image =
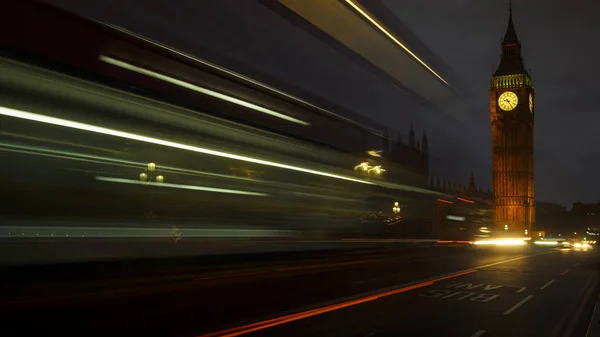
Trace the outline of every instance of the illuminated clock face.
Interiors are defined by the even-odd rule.
[[[534,103],[533,100],[533,96],[530,92],[529,97],[529,109],[532,114],[533,111],[533,107]]]
[[[517,96],[514,92],[508,91],[502,93],[498,99],[498,104],[501,109],[505,111],[510,111],[516,108],[516,107],[518,103],[518,98]]]

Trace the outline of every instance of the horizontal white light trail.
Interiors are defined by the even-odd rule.
[[[157,187],[174,188],[192,190],[209,192],[231,194],[245,195],[256,196],[269,196],[269,194],[262,193],[258,192],[254,192],[228,189],[214,188],[192,185],[175,184],[167,183],[157,183],[149,182],[127,179],[107,177],[98,176],[94,179],[101,181],[117,183],[140,185],[149,185]]]
[[[363,10],[351,0],[345,0],[347,3],[370,22],[378,29],[391,39],[394,42],[412,56],[416,60],[420,63],[434,75],[444,83],[447,85],[449,85],[447,81],[438,74],[430,67],[409,49],[397,39],[389,32],[382,26],[378,23],[367,13]]]
[[[446,218],[446,219],[450,220],[459,221],[464,221],[467,219],[464,217],[451,215],[447,215]]]
[[[153,71],[133,65],[129,63],[106,56],[100,55],[99,60],[112,65],[128,70],[173,84],[199,93],[251,109],[263,113],[291,122],[307,126],[309,123],[289,116],[257,105],[252,103],[248,102],[205,88]]]
[[[343,120],[366,130],[374,134],[379,135],[382,133],[368,126],[359,123],[351,119],[338,114],[283,91],[256,80],[244,75],[235,72],[207,61],[183,52],[155,41],[136,33],[130,31],[121,27],[107,23],[96,21],[100,24],[104,25],[128,35],[144,41],[155,46],[173,53],[192,61],[199,63],[240,79],[283,96],[300,103],[304,104],[327,114]]]
[[[558,242],[556,241],[547,241],[544,240],[540,241],[534,241],[534,244],[539,245],[558,245]]]
[[[136,134],[111,129],[63,119],[47,116],[32,113],[0,106],[0,115],[8,116],[33,121],[70,128],[128,139],[184,150],[225,158],[275,167],[338,179],[364,184],[373,185],[373,183],[358,179],[305,168],[239,155],[199,147]]]
[[[300,98],[270,86],[251,78],[235,72],[207,61],[160,43],[118,26],[102,22],[98,22],[98,23],[119,31],[123,33],[144,41],[162,49],[167,50],[180,56],[195,62],[199,63],[240,79],[276,93],[326,113],[337,117],[343,119],[356,125],[360,125],[359,123],[318,106]],[[376,131],[370,130],[370,131],[374,132]]]
[[[504,238],[500,239],[480,240],[475,241],[474,244],[477,245],[486,245],[507,246],[514,246],[525,245],[526,243],[524,239],[520,238]]]

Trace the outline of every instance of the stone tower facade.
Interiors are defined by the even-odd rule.
[[[512,7],[509,11],[508,26],[501,47],[501,61],[490,82],[490,117],[492,128],[493,186],[496,230],[524,234],[526,229],[529,233],[535,224],[534,175],[534,135],[533,131],[535,114],[534,101],[535,92],[531,77],[524,65],[521,53],[521,46],[513,24]]]

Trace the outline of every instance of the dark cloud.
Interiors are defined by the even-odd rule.
[[[507,23],[508,1],[454,0],[417,0],[411,1],[383,0],[389,9],[415,32],[420,38],[455,71],[467,106],[469,118],[461,123],[415,104],[396,88],[345,57],[337,51],[288,22],[257,2],[236,0],[204,1],[179,0],[176,5],[158,1],[136,0],[50,0],[55,3],[87,16],[111,22],[202,57],[205,50],[213,50],[226,57],[249,64],[272,76],[282,78],[303,89],[310,91],[389,126],[394,137],[399,129],[406,135],[410,124],[414,124],[420,134],[425,127],[430,138],[433,171],[466,182],[471,170],[485,189],[491,182],[491,140],[489,118],[488,88],[490,77],[499,61],[500,45]],[[600,122],[596,99],[600,94],[596,81],[600,74],[600,68],[595,66],[600,58],[600,27],[597,18],[600,8],[599,1],[513,0],[515,26],[523,45],[525,65],[531,68],[536,90],[536,195],[538,199],[558,202],[567,205],[574,201],[597,202],[600,197],[593,184],[596,173],[600,170],[600,147],[600,132],[596,131]]]

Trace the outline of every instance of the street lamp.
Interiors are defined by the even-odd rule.
[[[396,216],[400,213],[401,209],[398,202],[394,202],[394,204],[393,211]]]
[[[143,172],[139,174],[139,177],[140,181],[151,183],[154,179],[157,183],[163,183],[164,181],[164,176],[160,175],[155,176],[156,168],[156,164],[151,162],[147,164],[147,169]]]

